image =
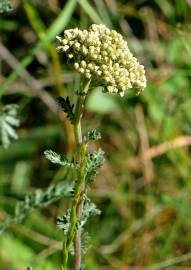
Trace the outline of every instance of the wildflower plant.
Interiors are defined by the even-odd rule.
[[[72,269],[79,270],[83,269],[82,256],[87,250],[87,242],[89,238],[84,228],[89,217],[95,215],[99,215],[100,211],[90,199],[88,196],[88,192],[98,173],[104,161],[104,151],[100,148],[92,152],[88,152],[88,145],[90,141],[101,139],[101,134],[95,129],[91,130],[86,134],[82,134],[82,127],[81,122],[84,110],[86,98],[90,91],[95,87],[100,86],[103,88],[103,92],[116,93],[123,97],[126,90],[131,88],[138,92],[142,91],[146,86],[146,80],[144,67],[140,65],[138,61],[129,50],[127,43],[120,34],[113,30],[108,29],[106,26],[92,24],[88,30],[73,29],[65,30],[63,37],[57,37],[59,43],[58,50],[63,56],[67,58],[74,69],[81,74],[81,81],[79,90],[75,92],[77,96],[76,104],[71,103],[69,97],[59,97],[56,99],[72,125],[76,143],[76,150],[72,160],[65,157],[61,154],[57,153],[52,150],[46,150],[44,153],[46,158],[51,162],[68,168],[74,171],[75,179],[69,184],[62,182],[51,186],[45,190],[38,190],[31,194],[25,196],[24,200],[18,203],[15,208],[15,212],[12,217],[8,216],[0,227],[0,233],[6,230],[10,226],[15,223],[21,223],[26,217],[30,213],[35,209],[42,208],[64,197],[71,199],[71,206],[63,216],[57,218],[57,225],[63,232],[63,244],[61,270],[65,270],[69,269],[68,263],[70,255],[74,256],[74,266]],[[0,141],[6,148],[9,144],[11,139],[16,139],[17,137],[14,129],[20,124],[17,118],[17,108],[9,105],[0,111]]]
[[[110,30],[104,25],[99,25],[93,24],[86,30],[81,30],[77,28],[65,30],[62,37],[57,37],[59,42],[58,51],[64,54],[74,69],[81,74],[81,83],[79,91],[76,91],[77,97],[77,101],[75,105],[71,103],[68,97],[59,97],[58,102],[73,126],[76,144],[76,152],[72,163],[65,158],[51,150],[45,151],[46,157],[52,162],[69,167],[76,171],[76,179],[72,194],[72,198],[71,207],[63,217],[59,217],[56,224],[64,231],[63,252],[63,256],[61,270],[67,270],[69,253],[74,254],[74,269],[78,270],[82,269],[81,255],[83,246],[82,241],[82,232],[84,235],[84,226],[89,216],[101,213],[86,195],[104,161],[104,152],[100,149],[88,154],[87,146],[89,141],[100,139],[101,135],[98,131],[94,130],[89,131],[87,135],[82,135],[81,119],[83,115],[85,100],[91,89],[97,86],[101,86],[104,92],[116,93],[123,97],[126,90],[132,88],[137,92],[143,91],[146,86],[146,80],[144,67],[140,65],[138,61],[129,50],[127,43],[119,33],[114,30]]]

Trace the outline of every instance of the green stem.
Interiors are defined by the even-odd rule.
[[[87,92],[91,81],[88,81],[85,85],[78,97],[75,109],[75,116],[73,125],[76,144],[77,149],[76,154],[76,161],[79,165],[79,168],[77,172],[77,182],[73,199],[72,204],[71,210],[70,225],[68,234],[63,244],[63,257],[62,270],[67,270],[68,255],[71,245],[75,237],[75,270],[80,270],[81,264],[81,230],[79,229],[76,231],[77,222],[81,216],[83,209],[83,197],[85,189],[85,171],[87,152],[86,145],[83,141],[81,126],[81,119],[83,114],[84,104]]]

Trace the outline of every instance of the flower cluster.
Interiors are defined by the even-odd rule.
[[[144,67],[140,64],[130,51],[127,45],[127,43],[119,33],[114,30],[110,30],[104,25],[100,25],[92,24],[88,30],[81,30],[77,28],[65,30],[63,38],[57,37],[61,45],[58,48],[58,50],[64,52],[66,56],[70,59],[74,65],[74,68],[88,79],[91,79],[98,82],[98,84],[104,87],[105,91],[110,92],[119,93],[122,97],[126,89],[133,88],[140,92],[146,87],[146,80]]]

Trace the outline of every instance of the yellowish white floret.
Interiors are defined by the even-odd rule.
[[[138,61],[129,50],[127,43],[119,33],[114,30],[110,30],[104,25],[99,25],[93,24],[86,30],[81,30],[77,28],[65,30],[64,33],[64,37],[56,37],[60,43],[58,50],[64,52],[71,62],[73,61],[74,68],[88,79],[92,78],[97,85],[103,86],[105,90],[111,93],[119,93],[122,97],[125,91],[130,88],[134,88],[139,92],[143,90],[146,86],[146,81],[145,70],[142,64],[141,66]]]

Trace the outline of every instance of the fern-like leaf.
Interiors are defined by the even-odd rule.
[[[64,197],[70,197],[71,192],[73,189],[74,183],[68,184],[61,182],[63,183],[55,184],[57,185],[52,185],[45,190],[39,189],[35,191],[35,192],[31,194],[27,194],[24,198],[24,200],[17,203],[15,208],[15,212],[13,217],[8,216],[2,224],[0,224],[0,234],[8,228],[13,224],[18,224],[22,222],[34,209],[39,209],[43,208],[52,203]]]
[[[91,183],[93,182],[103,163],[104,159],[104,153],[102,149],[98,149],[98,150],[93,152],[89,154],[88,155],[87,159],[86,172],[86,181],[87,183]]]
[[[95,129],[91,130],[87,133],[88,134],[84,136],[84,141],[87,142],[91,141],[92,140],[100,140],[101,138],[101,133]]]
[[[17,139],[18,137],[18,136],[15,131],[15,128],[19,127],[19,121],[17,117],[18,107],[16,104],[12,104],[4,106],[0,112],[0,140],[3,147],[6,148],[10,145],[12,139]]]
[[[74,108],[74,104],[71,104],[68,95],[66,98],[60,97],[57,98],[59,104],[64,112],[65,112],[67,116],[70,120],[72,123],[74,120],[74,111],[73,113]]]
[[[69,230],[70,224],[71,209],[68,209],[66,213],[66,214],[61,217],[57,217],[57,225],[59,229],[63,230],[64,234],[67,235]]]
[[[11,1],[7,0],[1,0],[0,3],[0,13],[7,12],[9,12],[13,10],[13,5]]]
[[[51,150],[46,150],[44,153],[46,158],[50,161],[55,164],[57,164],[71,168],[77,168],[78,165],[69,161],[64,157],[57,153]]]
[[[84,198],[84,205],[82,215],[78,223],[78,226],[82,227],[81,228],[85,225],[87,221],[90,216],[100,215],[101,213],[101,212],[91,200],[85,195]]]

